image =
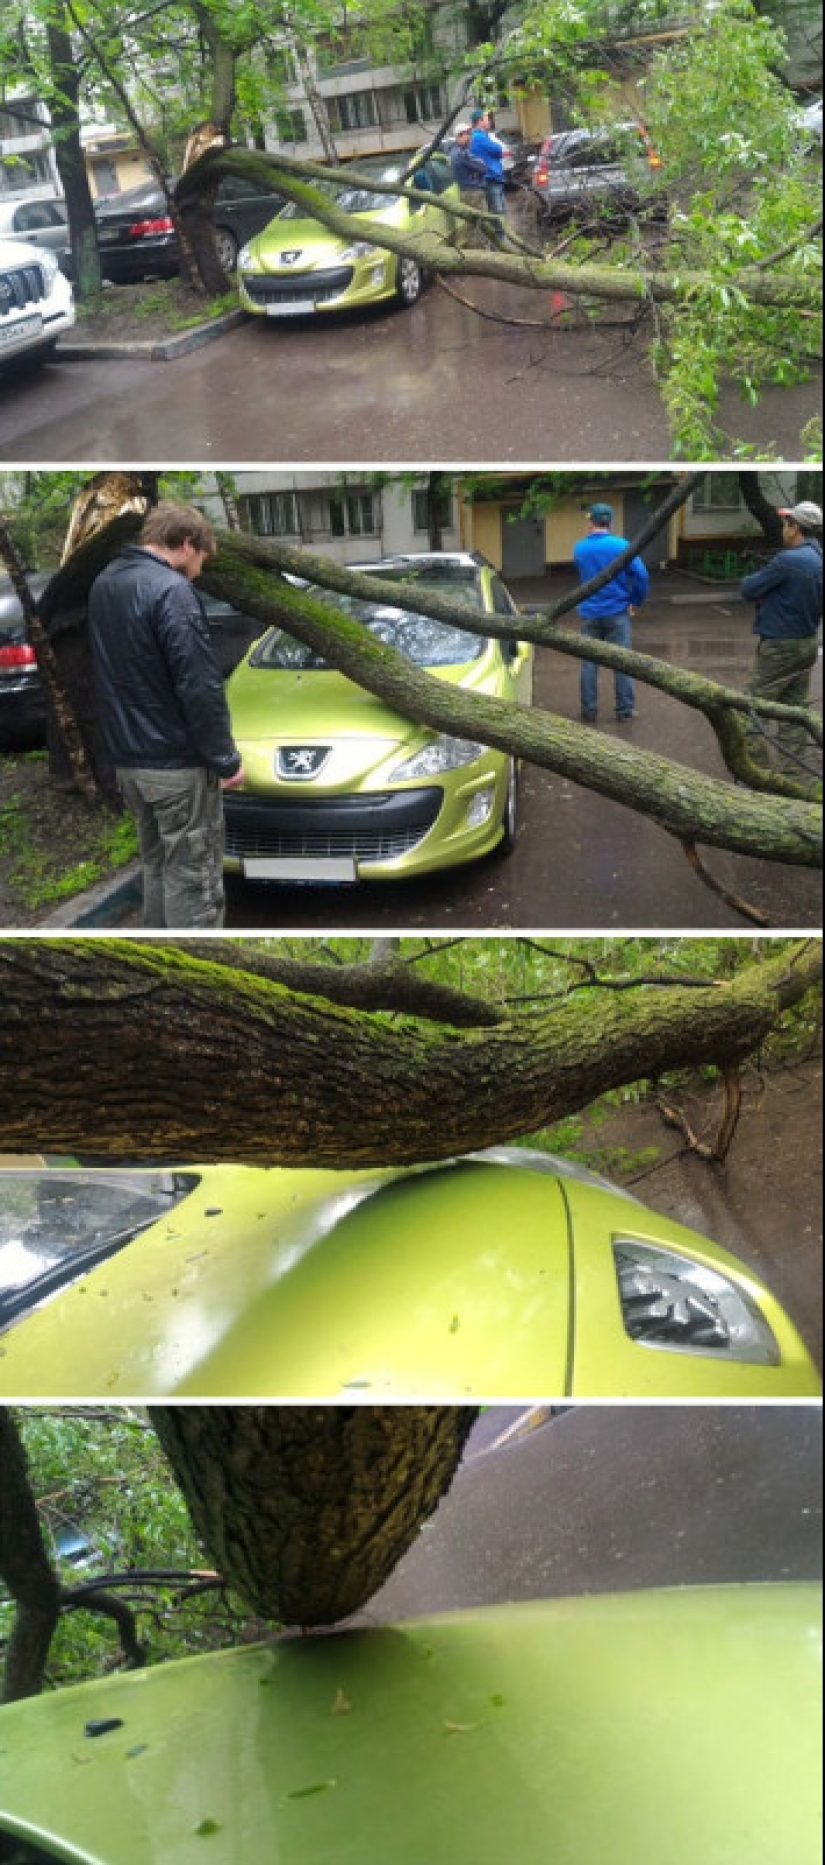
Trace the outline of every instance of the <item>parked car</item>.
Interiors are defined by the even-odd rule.
[[[668,1865],[813,1865],[819,1854],[821,1598],[815,1583],[786,1583],[654,1589],[476,1607],[315,1637],[284,1638],[164,1663],[19,1700],[1,1707],[0,1853],[12,1865],[158,1865],[200,1865],[205,1856],[233,1865],[265,1858],[291,1864],[496,1865],[513,1853],[520,1865],[634,1865],[667,1857]]]
[[[408,721],[387,703],[369,695],[288,633],[273,627],[258,641],[232,677],[227,690],[234,732],[244,762],[245,784],[224,794],[227,864],[250,879],[353,882],[359,879],[392,879],[452,866],[513,845],[517,831],[517,768],[506,753]],[[518,608],[493,568],[475,554],[459,552],[414,554],[357,565],[360,571],[402,580],[411,590],[410,608],[356,600],[322,589],[312,592],[362,623],[373,636],[397,648],[416,666],[456,687],[512,702],[531,703],[532,650],[517,638]],[[427,590],[513,619],[513,637],[500,641],[433,621],[413,607],[415,589]]]
[[[10,577],[3,574],[0,578],[0,750],[13,746],[42,743],[45,735],[45,704],[35,651],[28,640],[21,606]],[[47,572],[28,576],[28,583],[34,597],[38,598],[51,578]]]
[[[75,317],[72,289],[59,267],[57,255],[46,248],[39,248],[20,239],[0,238],[0,366],[12,364],[22,357],[35,362],[45,361],[54,350],[59,336],[72,327]]]
[[[625,123],[606,128],[569,130],[547,136],[532,169],[532,181],[541,216],[559,220],[628,212],[643,205],[664,205],[664,196],[656,181],[661,162],[644,127],[638,123]]]
[[[133,282],[146,278],[175,276],[179,270],[179,253],[177,239],[163,191],[157,183],[150,182],[94,202],[99,251],[104,278],[115,283]],[[223,177],[217,189],[214,211],[217,252],[225,270],[234,272],[240,247],[266,224],[283,202],[283,196],[230,175]]]
[[[6,576],[0,576],[0,750],[44,743],[47,729],[47,708],[35,650],[27,638],[22,610],[11,580]],[[199,591],[206,613],[215,654],[223,678],[227,678],[260,631],[260,624],[228,603],[204,591]],[[51,579],[51,573],[37,573],[28,577],[29,586],[35,598],[39,597]]]
[[[66,206],[62,200],[37,196],[12,194],[7,196],[0,195],[0,240],[20,240],[55,253],[63,270],[69,262],[70,239]]]
[[[199,1165],[177,1169],[39,1166],[0,1172],[0,1397],[116,1397],[249,1398],[493,1399],[519,1392],[565,1397],[728,1398],[812,1396],[821,1390],[817,1372],[792,1324],[762,1282],[726,1251],[564,1158],[507,1146],[427,1168],[362,1171]]]
[[[425,282],[424,268],[411,256],[391,253],[370,240],[339,236],[305,213],[296,203],[289,203],[262,233],[244,247],[237,260],[241,302],[249,312],[276,318],[352,309],[392,298],[407,307],[417,302]],[[438,203],[459,200],[447,157],[437,151],[416,173],[414,185],[422,190],[420,201],[373,191],[356,179],[351,184],[323,183],[340,209],[407,233],[449,230],[449,217]],[[376,158],[357,162],[358,174],[387,184],[400,180],[405,167]]]

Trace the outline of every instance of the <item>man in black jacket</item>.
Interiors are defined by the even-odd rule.
[[[104,747],[114,766],[124,801],[136,819],[143,872],[143,924],[157,928],[202,928],[223,924],[223,789],[243,783],[242,761],[232,738],[228,709],[201,602],[192,585],[215,550],[214,531],[199,511],[167,501],[148,513],[137,544],[126,546],[93,582],[89,604],[89,622]]]

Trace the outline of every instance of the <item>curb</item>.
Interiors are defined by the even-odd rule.
[[[38,931],[103,928],[117,925],[129,910],[139,913],[142,896],[142,890],[139,865],[135,863],[123,871],[113,880],[104,881],[66,902],[47,919],[39,923]]]
[[[70,338],[59,342],[56,354],[60,361],[80,361],[125,359],[140,360],[172,360],[189,352],[200,348],[246,322],[249,315],[240,306],[209,322],[159,342],[149,341],[84,341]]]

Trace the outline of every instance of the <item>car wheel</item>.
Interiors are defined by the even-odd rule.
[[[229,228],[221,227],[216,228],[215,239],[217,255],[222,268],[228,273],[234,272],[237,264],[238,250],[238,242]]]
[[[412,306],[419,298],[423,289],[424,277],[422,269],[415,260],[403,254],[399,259],[396,280],[396,296],[399,303],[406,307]]]
[[[516,759],[510,759],[506,796],[502,819],[503,835],[496,851],[499,855],[506,856],[512,853],[516,844],[518,825],[518,790],[519,780],[518,765]]]

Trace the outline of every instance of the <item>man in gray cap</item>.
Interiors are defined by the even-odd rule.
[[[754,630],[758,638],[756,663],[746,690],[755,697],[768,698],[792,705],[805,705],[809,698],[811,673],[818,656],[817,636],[822,613],[822,509],[811,500],[778,510],[782,525],[782,547],[765,567],[746,577],[740,586],[743,600],[756,603]],[[780,767],[785,773],[805,782],[805,757],[811,742],[802,725],[780,721],[776,741]],[[766,733],[755,725],[748,731],[750,755],[766,768],[770,763]]]

